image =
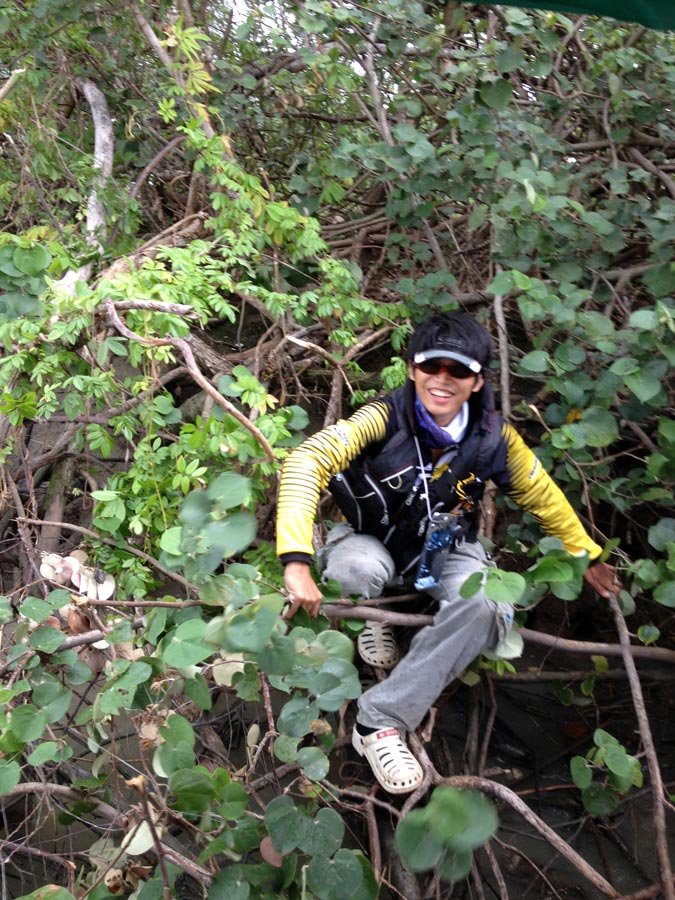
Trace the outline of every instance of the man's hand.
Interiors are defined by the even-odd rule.
[[[604,561],[588,567],[584,573],[584,578],[596,592],[605,598],[609,598],[611,593],[617,595],[622,586],[615,568]]]
[[[307,563],[299,562],[290,562],[284,568],[284,580],[290,606],[285,618],[292,618],[300,607],[306,609],[310,616],[317,617],[322,599],[322,595],[310,573],[310,567]]]

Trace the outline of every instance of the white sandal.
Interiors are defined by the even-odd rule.
[[[400,660],[400,651],[394,635],[393,629],[390,625],[373,621],[367,621],[363,631],[358,635],[357,642],[358,653],[365,663],[374,667],[387,670],[395,667]]]
[[[423,771],[419,763],[402,739],[398,730],[393,727],[388,727],[365,736],[361,735],[355,726],[353,731],[352,742],[354,748],[360,756],[365,756],[379,784],[388,792],[394,794],[408,793],[416,789],[423,781]]]

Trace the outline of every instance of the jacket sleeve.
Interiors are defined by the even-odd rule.
[[[390,409],[384,401],[378,401],[367,405],[352,416],[320,431],[291,452],[283,464],[278,495],[277,520],[277,554],[282,557],[309,558],[313,554],[312,529],[321,492],[325,489],[332,476],[342,471],[367,447],[382,440],[385,436]]]
[[[533,452],[510,424],[504,423],[502,427],[502,437],[506,452],[502,470],[494,473],[492,477],[496,484],[519,506],[532,514],[546,533],[561,540],[565,549],[572,555],[579,555],[587,551],[592,561],[601,555],[603,549],[591,539],[565,495],[545,470]]]

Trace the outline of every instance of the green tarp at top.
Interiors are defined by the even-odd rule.
[[[616,19],[623,22],[636,23],[655,29],[675,29],[675,0],[567,0],[514,0],[514,2],[506,2],[500,5],[523,7],[565,13],[584,14]],[[461,2],[471,2],[471,0],[461,0]]]

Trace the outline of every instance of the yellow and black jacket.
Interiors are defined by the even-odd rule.
[[[516,431],[495,411],[492,392],[487,384],[470,399],[470,425],[461,443],[433,465],[431,451],[419,432],[414,411],[415,386],[409,380],[406,385],[311,437],[290,454],[283,467],[278,498],[277,551],[284,563],[294,560],[310,561],[313,552],[312,528],[321,491],[328,487],[346,518],[358,533],[372,534],[387,546],[402,575],[413,575],[424,541],[429,509],[459,513],[460,526],[467,540],[476,540],[477,503],[481,499],[486,481],[491,480],[522,508],[532,513],[547,534],[559,538],[568,552],[576,555],[587,551],[591,560],[601,555],[601,548],[589,537],[566,498]],[[429,498],[427,505],[420,464],[426,467]]]

